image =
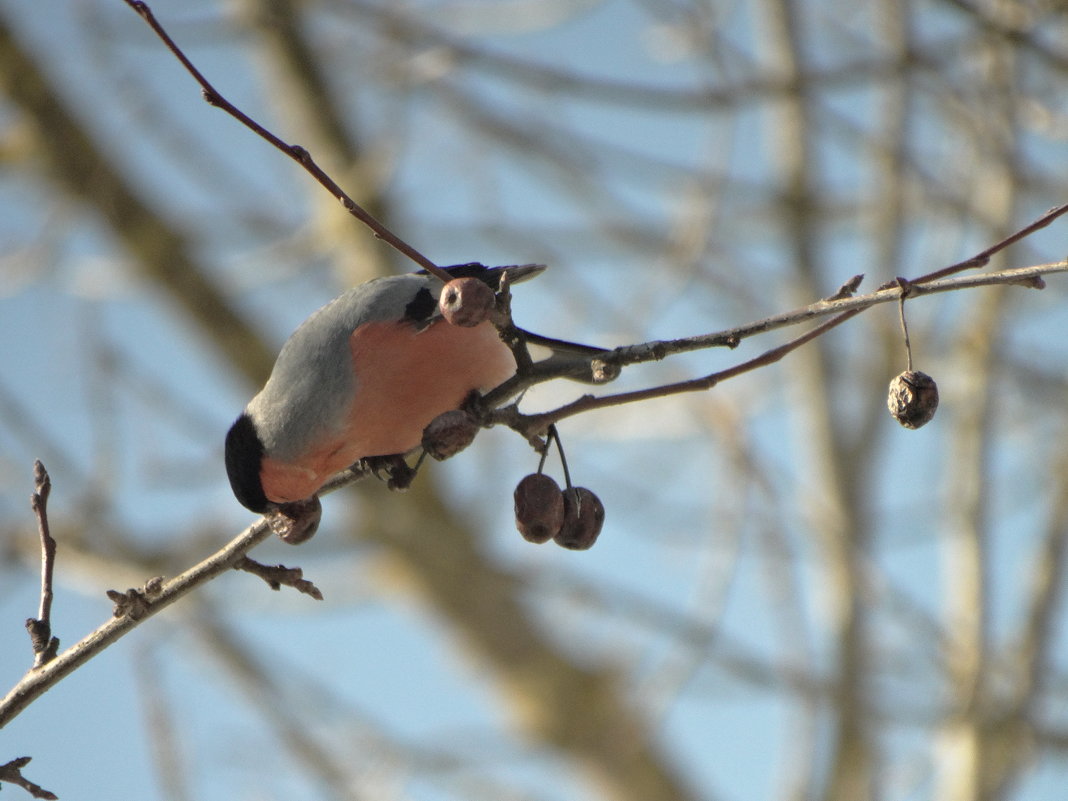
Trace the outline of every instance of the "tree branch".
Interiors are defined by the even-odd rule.
[[[171,580],[162,583],[156,593],[150,597],[143,595],[143,602],[137,615],[124,614],[109,621],[41,667],[34,667],[16,684],[0,702],[0,728],[6,725],[47,690],[133,629],[141,622],[174,603],[200,585],[233,568],[249,550],[269,537],[273,533],[266,519],[261,519],[242,532],[223,548]]]
[[[24,788],[34,799],[45,799],[49,801],[55,801],[58,797],[54,794],[22,776],[21,769],[31,761],[31,757],[21,757],[12,760],[5,764],[0,766],[0,782],[8,782]]]
[[[319,183],[338,200],[349,213],[369,228],[375,237],[381,239],[424,269],[444,282],[451,280],[450,275],[424,255],[395,234],[348,195],[315,161],[310,153],[302,146],[287,143],[236,107],[219,92],[189,59],[161,25],[147,4],[141,0],[124,0],[127,4],[140,15],[194,79],[201,87],[206,102],[230,115],[247,128],[299,164]]]
[[[204,331],[209,333],[234,366],[253,382],[261,382],[269,373],[275,357],[252,326],[235,312],[206,268],[195,257],[196,247],[188,236],[161,216],[92,140],[50,80],[20,43],[0,16],[0,91],[24,112],[34,131],[29,138],[33,154],[44,164],[50,179],[71,197],[99,213],[131,258],[131,264],[150,282],[162,287]]]
[[[724,345],[732,346],[746,337],[827,315],[836,316],[793,340],[730,368],[703,377],[647,389],[601,397],[585,396],[554,410],[533,415],[522,415],[514,404],[495,411],[491,405],[484,418],[485,425],[507,425],[528,438],[556,421],[587,411],[686,392],[706,390],[723,381],[774,362],[872,306],[898,300],[902,289],[896,288],[833,301],[823,300],[797,310],[722,332],[676,340],[652,342],[615,349],[595,358],[611,364],[632,364],[661,359],[671,354]],[[260,519],[219,551],[173,579],[152,586],[152,592],[128,591],[119,602],[119,615],[41,667],[35,665],[0,702],[0,729],[45,691],[145,620],[206,582],[232,568],[248,569],[246,553],[273,533],[267,519]],[[1068,260],[987,274],[944,279],[921,285],[908,285],[913,296],[995,285],[1018,285],[1037,288],[1044,286],[1043,275],[1068,271]],[[511,380],[487,395],[485,401],[502,402],[528,386],[570,374],[569,368],[559,368],[551,374],[541,372]],[[328,494],[367,476],[366,471],[352,470],[339,474],[322,488],[319,494]],[[304,585],[297,588],[314,596]],[[264,578],[263,570],[251,570]]]
[[[41,594],[38,618],[27,619],[26,626],[30,636],[34,655],[34,668],[40,667],[55,657],[59,644],[58,638],[52,636],[51,623],[51,609],[53,598],[53,576],[56,553],[56,542],[50,533],[47,511],[47,502],[51,488],[51,480],[41,461],[37,460],[34,465],[35,488],[31,498],[31,506],[37,519],[42,551],[41,558]]]
[[[923,284],[905,283],[905,289],[896,285],[859,296],[820,301],[785,313],[723,331],[672,340],[660,340],[622,347],[591,357],[591,363],[600,362],[615,368],[664,359],[671,355],[715,347],[735,347],[745,338],[830,315],[838,315],[807,333],[752,359],[718,372],[690,380],[629,392],[599,397],[587,395],[554,410],[528,415],[520,413],[516,404],[500,405],[531,386],[568,375],[572,370],[568,368],[550,368],[534,365],[527,372],[519,374],[485,395],[484,404],[488,410],[483,419],[486,425],[507,425],[528,438],[541,434],[551,424],[583,412],[687,392],[707,390],[723,381],[778,361],[785,355],[852,317],[876,305],[899,301],[903,291],[911,298],[985,286],[1021,286],[1038,289],[1045,287],[1043,275],[1068,272],[1068,260],[984,274],[943,279]]]

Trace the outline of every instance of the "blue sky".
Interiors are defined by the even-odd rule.
[[[380,39],[359,4],[324,4],[317,36],[352,121],[385,167],[397,231],[438,262],[551,263],[547,274],[516,292],[516,320],[543,334],[610,345],[714,331],[811,301],[862,271],[868,288],[897,274],[917,275],[967,256],[993,240],[953,205],[990,216],[1000,196],[973,121],[983,119],[986,84],[978,80],[956,95],[935,69],[918,79],[901,262],[886,264],[877,245],[884,191],[862,134],[877,128],[883,96],[852,86],[821,92],[817,164],[823,217],[816,287],[801,286],[790,235],[774,211],[780,158],[768,103],[685,108],[598,101],[520,84],[498,69],[452,69],[435,47],[402,52]],[[803,362],[794,358],[708,392],[589,415],[562,426],[572,476],[602,496],[609,514],[601,541],[588,554],[528,545],[511,527],[511,488],[537,461],[518,437],[496,430],[427,475],[471,523],[490,562],[521,582],[532,626],[581,664],[616,665],[631,702],[648,716],[663,752],[704,798],[784,798],[793,786],[818,787],[830,741],[827,697],[783,689],[792,668],[825,683],[835,660],[819,521],[825,508],[801,393]],[[366,797],[430,801],[478,797],[602,799],[579,766],[522,735],[500,677],[410,585],[384,548],[352,536],[371,504],[348,496],[326,498],[323,530],[299,551],[271,542],[254,554],[260,561],[298,563],[325,590],[326,603],[269,591],[248,575],[227,575],[110,648],[0,731],[0,760],[32,754],[28,775],[64,798],[170,798],[153,764],[154,703],[173,721],[192,799],[332,798],[280,744],[267,712],[248,696],[211,643],[206,615],[219,613],[234,643],[247,646],[276,683],[279,709],[299,707],[311,737],[359,776]],[[12,566],[0,576],[0,683],[10,687],[31,661],[21,622],[37,607],[29,497],[32,458],[44,458],[54,477],[53,512],[61,537],[55,628],[66,646],[109,618],[106,588],[124,589],[148,577],[128,574],[129,560],[153,556],[168,574],[217,548],[251,520],[230,496],[220,458],[224,431],[253,391],[173,302],[134,273],[99,220],[57,194],[31,170],[9,166],[0,177],[0,402],[0,514]],[[178,228],[196,233],[197,251],[217,282],[276,347],[304,317],[344,287],[314,215],[321,197],[296,166],[201,100],[195,86],[122,2],[98,0],[35,7],[4,0],[0,14],[45,63],[99,140]],[[887,766],[880,783],[885,799],[935,798],[940,749],[932,720],[951,698],[942,667],[947,522],[955,427],[973,386],[955,363],[979,302],[963,294],[908,304],[917,356],[943,387],[943,411],[927,429],[905,433],[881,412],[887,375],[878,372],[898,313],[888,305],[828,337],[835,423],[864,449],[847,469],[864,478],[871,654],[890,667],[872,673],[872,708]],[[742,83],[767,61],[765,18],[740,4],[703,7],[620,2],[427,4],[419,17],[473,48],[600,80],[680,91]],[[1064,439],[1056,403],[1065,372],[1063,280],[1041,293],[1012,290],[992,401],[988,537],[992,663],[1008,663],[1057,482],[1049,467]],[[256,59],[236,45],[228,4],[156,2],[153,7],[221,91],[286,137],[300,125],[275,108]],[[875,9],[844,20],[840,3],[812,2],[804,13],[811,62],[829,70],[882,52]],[[1033,112],[1018,145],[1029,170],[1046,170],[1015,197],[1009,225],[1020,226],[1063,198],[1063,128]],[[620,386],[642,386],[724,368],[783,340],[780,336],[628,372]],[[957,54],[975,35],[971,21],[934,3],[915,8],[917,46]],[[1043,750],[1010,796],[1023,801],[1054,799],[1067,778],[1063,758]],[[1063,257],[1063,221],[1012,253],[1012,266]],[[475,115],[529,141],[517,147],[471,137]],[[536,389],[524,403],[547,406],[582,391],[568,385]],[[1021,96],[1054,110],[1056,93],[1025,74]],[[1065,701],[1056,685],[1040,698],[1052,727],[1064,722]],[[1058,616],[1052,657],[1063,675],[1065,636]],[[979,56],[946,70],[982,72]],[[378,501],[402,515],[403,494]],[[0,117],[17,143],[11,112]]]

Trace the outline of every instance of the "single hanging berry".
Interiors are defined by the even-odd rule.
[[[939,397],[936,382],[928,375],[920,371],[908,370],[896,376],[890,383],[887,402],[891,415],[903,426],[910,429],[918,429],[932,419],[938,407]]]

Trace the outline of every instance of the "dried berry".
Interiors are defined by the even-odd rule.
[[[890,383],[887,402],[890,413],[902,426],[911,429],[918,429],[931,420],[936,412],[939,400],[937,385],[931,377],[922,372],[910,370],[897,375]]]
[[[423,431],[422,446],[427,453],[435,459],[440,461],[451,457],[463,450],[473,441],[480,428],[468,412],[461,410],[452,410],[440,414],[429,423]]]
[[[593,546],[601,530],[605,516],[605,509],[599,498],[589,489],[581,487],[574,487],[562,492],[564,507],[564,521],[561,529],[554,539],[559,546],[574,550],[586,550]]]
[[[267,517],[271,529],[285,542],[292,545],[300,544],[311,538],[317,531],[322,515],[322,506],[317,494],[304,500],[279,504]]]
[[[443,287],[439,300],[439,308],[442,315],[449,323],[463,327],[474,327],[486,320],[495,303],[495,293],[485,282],[473,277],[465,277],[451,280]]]
[[[591,378],[594,383],[607,383],[615,380],[621,374],[622,369],[618,364],[612,363],[599,359],[594,359],[591,363]]]
[[[515,517],[517,528],[526,540],[540,544],[548,541],[558,534],[564,521],[564,499],[557,482],[548,475],[537,473],[525,476],[519,483],[514,491]]]

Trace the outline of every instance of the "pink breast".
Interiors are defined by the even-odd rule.
[[[514,359],[489,322],[472,328],[463,328],[440,321],[419,332],[406,323],[375,323],[363,326],[350,336],[350,350],[356,377],[356,394],[343,422],[327,441],[313,443],[297,462],[292,465],[265,458],[260,475],[268,499],[277,502],[299,500],[314,494],[330,476],[364,457],[404,453],[420,445],[423,428],[440,413],[457,408],[472,390],[486,391],[508,379],[515,371]]]

